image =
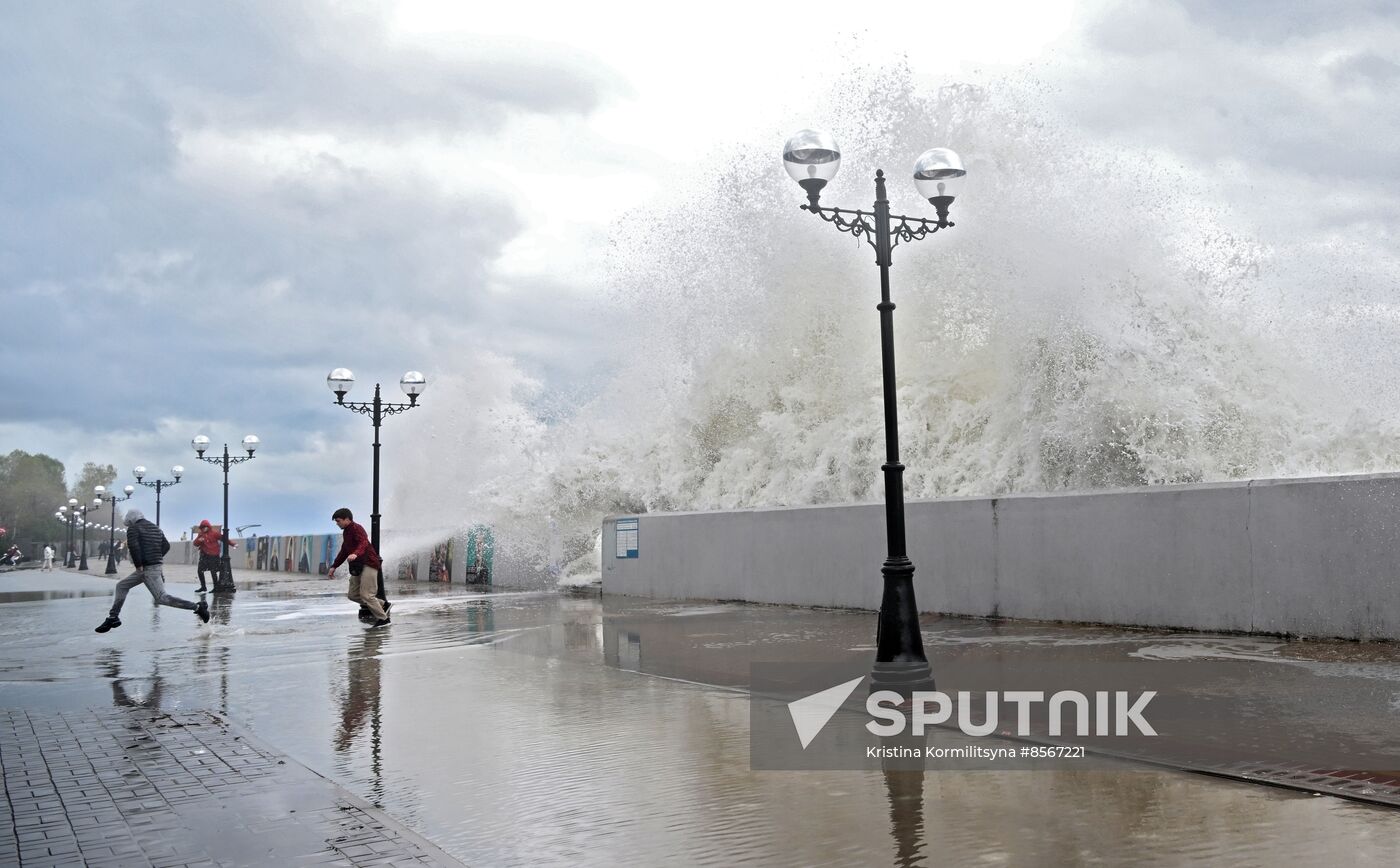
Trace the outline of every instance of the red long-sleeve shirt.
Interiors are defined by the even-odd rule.
[[[343,544],[330,569],[338,568],[351,554],[356,555],[357,563],[369,568],[378,570],[381,566],[381,560],[371,543],[364,528],[357,523],[353,521],[343,529]]]
[[[221,532],[216,532],[212,527],[205,530],[199,531],[194,538],[193,542],[200,551],[207,555],[216,556],[221,554]],[[231,548],[237,546],[234,541],[230,540],[229,544]]]

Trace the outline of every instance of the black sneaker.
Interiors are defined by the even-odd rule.
[[[392,603],[386,600],[382,602],[382,607],[386,614],[387,619]]]
[[[100,633],[105,633],[114,628],[121,626],[120,620],[114,616],[108,616],[101,625],[95,628],[95,632]]]
[[[390,624],[390,618],[385,618],[374,621],[371,625],[372,628],[382,627]]]
[[[207,602],[203,600],[200,600],[195,609],[195,613],[203,623],[208,623],[210,619],[210,614]]]

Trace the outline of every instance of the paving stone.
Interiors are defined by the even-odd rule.
[[[0,772],[11,814],[0,827],[0,863],[25,865],[144,865],[156,868],[210,868],[263,861],[287,866],[459,865],[447,855],[331,783],[244,736],[219,716],[203,711],[168,713],[145,709],[126,708],[57,713],[0,708]]]

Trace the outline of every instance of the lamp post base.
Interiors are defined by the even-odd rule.
[[[929,665],[926,661],[910,661],[908,662],[877,662],[873,664],[871,675],[870,692],[885,691],[893,691],[908,701],[914,692],[935,690],[935,681]]]
[[[234,583],[230,558],[221,556],[218,574],[214,576],[213,587],[213,594],[236,594],[236,587]]]
[[[116,565],[114,553],[110,553],[105,571],[105,574],[110,575],[116,574],[118,571]]]
[[[86,554],[84,551],[78,565],[78,569],[81,571],[87,571],[89,567],[86,556]]]

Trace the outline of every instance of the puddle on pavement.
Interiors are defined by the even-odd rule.
[[[185,612],[154,608],[139,589],[130,598],[119,630],[95,636],[106,601],[39,607],[6,625],[0,668],[26,683],[0,685],[0,704],[210,709],[248,726],[260,738],[385,809],[469,864],[516,865],[713,864],[813,865],[1040,864],[1326,863],[1346,851],[1352,864],[1400,864],[1400,811],[1161,770],[1108,771],[754,772],[749,763],[748,667],[755,659],[868,658],[875,618],[868,613],[682,604],[549,594],[412,593],[392,590],[394,624],[370,631],[358,623],[348,600],[311,593],[331,585],[308,583],[263,594],[255,588],[211,601],[214,623],[201,628]],[[1143,647],[1210,647],[1199,637],[925,619],[931,658],[1014,663],[1019,655],[1065,654],[1069,660],[1120,659]],[[1332,683],[1319,702],[1370,725],[1384,720],[1367,699],[1348,701],[1349,679],[1320,678],[1306,668],[1250,658],[1230,661],[1249,682],[1262,678],[1284,693]],[[1353,646],[1366,666],[1385,668],[1400,651]],[[1345,664],[1346,647],[1314,656]],[[1162,665],[1200,666],[1185,654]]]
[[[109,589],[103,590],[55,590],[33,591],[14,591],[0,592],[0,604],[17,603],[23,603],[52,600],[88,597],[104,597],[111,598],[113,592]]]

